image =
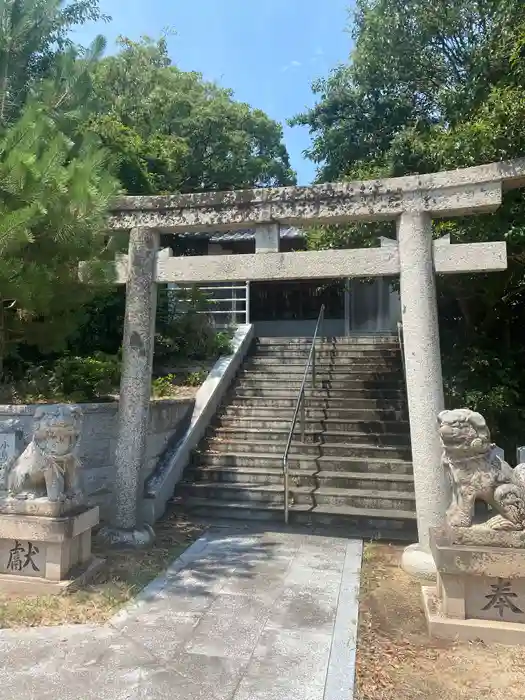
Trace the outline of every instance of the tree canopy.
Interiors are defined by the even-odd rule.
[[[403,0],[358,0],[352,34],[354,48],[349,60],[313,86],[318,102],[312,109],[294,118],[291,123],[309,126],[313,140],[309,155],[318,165],[318,181],[396,176],[458,168],[521,156],[525,153],[525,6],[521,0]],[[525,376],[520,357],[525,325],[524,303],[525,299],[525,202],[521,190],[506,194],[503,205],[496,214],[434,222],[435,237],[449,232],[454,242],[507,240],[510,266],[506,272],[472,276],[447,277],[446,284],[440,281],[441,327],[449,400],[466,403],[485,412],[499,431],[508,434],[518,426],[524,431]],[[317,230],[311,234],[311,244],[317,247],[371,245],[389,228],[383,224]]]
[[[94,102],[90,127],[120,162],[119,176],[125,190],[131,194],[154,194],[177,191],[183,192],[233,189],[292,184],[295,179],[283,141],[282,127],[260,110],[235,101],[231,91],[204,80],[199,73],[182,71],[172,64],[167,52],[166,39],[155,41],[145,38],[137,43],[121,37],[119,54],[103,59],[94,70]]]

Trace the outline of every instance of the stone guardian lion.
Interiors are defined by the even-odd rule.
[[[450,477],[452,488],[452,501],[446,515],[449,526],[463,528],[472,526],[476,500],[484,501],[500,515],[489,519],[483,526],[498,530],[525,530],[525,464],[519,465],[514,469],[495,453],[495,445],[491,443],[489,430],[483,416],[468,409],[442,411],[438,417],[439,434],[443,448],[442,465]]]
[[[79,464],[75,451],[80,438],[82,413],[78,407],[66,405],[55,405],[37,407],[34,416],[33,437],[29,445],[10,468],[7,480],[7,486],[10,496],[20,499],[47,498],[50,502],[69,501],[80,503],[82,495],[78,480]]]

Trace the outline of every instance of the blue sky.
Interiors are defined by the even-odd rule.
[[[178,33],[169,39],[170,58],[182,69],[200,71],[204,77],[234,90],[236,98],[262,110],[281,123],[315,102],[310,87],[315,78],[327,75],[331,68],[347,60],[351,46],[350,36],[344,32],[351,0],[100,0],[100,6],[104,12],[112,17],[111,23],[84,27],[75,33],[75,40],[86,44],[99,32],[108,37],[110,50],[114,50],[116,36],[121,35],[136,39],[145,34],[157,39],[166,27]],[[315,175],[315,165],[302,156],[310,142],[308,130],[296,127],[291,129],[285,125],[285,140],[300,184],[308,184]]]

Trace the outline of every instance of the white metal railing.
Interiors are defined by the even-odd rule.
[[[195,289],[202,293],[207,300],[203,308],[198,310],[197,313],[206,314],[211,318],[214,325],[218,328],[223,328],[250,323],[250,282],[236,283],[225,282],[205,286],[195,285],[191,288],[174,285],[169,286],[175,291],[187,291]]]

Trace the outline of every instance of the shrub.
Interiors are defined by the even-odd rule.
[[[160,398],[166,396],[168,396],[172,393],[175,380],[176,380],[176,375],[172,374],[169,374],[164,376],[159,377],[152,381],[152,395],[156,398]]]
[[[106,399],[112,394],[118,392],[120,376],[120,358],[116,356],[105,355],[101,352],[89,357],[66,356],[58,359],[52,364],[35,366],[29,369],[24,380],[13,383],[12,396],[16,402],[25,402],[44,401],[48,400],[82,402],[97,401]]]
[[[155,356],[157,361],[179,359],[194,361],[206,360],[224,354],[229,354],[231,350],[230,334],[223,331],[218,333],[212,325],[206,315],[193,311],[189,311],[165,324],[161,332],[156,334],[155,345]]]
[[[205,370],[195,371],[190,373],[186,378],[185,383],[187,386],[196,387],[201,385],[204,381],[206,379],[207,373]]]
[[[90,357],[67,356],[59,359],[51,372],[50,379],[50,386],[54,396],[63,396],[75,401],[90,401],[106,397],[118,389],[120,378],[121,364],[119,356],[107,355],[100,353],[96,353]]]
[[[217,355],[228,355],[232,354],[233,350],[232,345],[232,335],[231,331],[222,331],[215,334],[215,351]]]

